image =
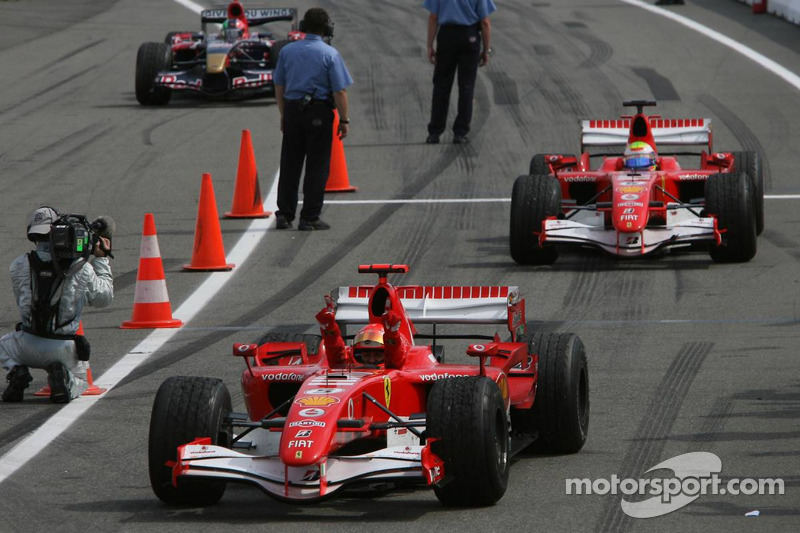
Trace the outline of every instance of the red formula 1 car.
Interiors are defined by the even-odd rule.
[[[456,287],[394,286],[387,281],[388,274],[409,271],[405,265],[363,265],[358,271],[379,275],[376,286],[342,287],[318,316],[334,316],[323,336],[270,334],[262,344],[234,344],[233,354],[246,362],[241,381],[247,413],[232,413],[230,393],[219,379],[196,377],[171,377],[160,386],[154,402],[149,435],[149,469],[153,492],[167,504],[209,505],[220,500],[229,481],[251,483],[274,498],[290,502],[314,502],[356,485],[399,482],[429,484],[445,505],[489,505],[500,499],[506,490],[511,456],[525,449],[559,453],[578,452],[586,440],[589,418],[589,387],[587,361],[582,341],[573,333],[525,334],[524,300],[519,299],[517,287]],[[494,324],[507,324],[511,340],[501,341],[498,335],[436,335],[436,324]],[[482,339],[465,350],[478,364],[444,364],[440,339]],[[367,324],[350,347],[342,343],[338,325]],[[384,332],[385,346],[370,335],[375,351],[356,352],[363,331],[373,333]],[[432,345],[416,345],[416,324],[433,324]],[[381,354],[386,353],[383,362],[365,356]]]
[[[615,256],[630,257],[643,256],[659,250],[683,247],[709,250],[713,260],[723,262],[748,262],[756,253],[756,237],[764,228],[763,177],[759,156],[754,152],[712,152],[711,119],[664,119],[644,114],[643,107],[657,105],[650,101],[628,101],[623,106],[636,106],[637,114],[614,120],[582,120],[581,153],[580,157],[555,153],[534,155],[528,174],[517,178],[513,187],[510,226],[510,248],[512,259],[521,264],[551,264],[556,260],[559,247],[568,245],[598,248]],[[589,153],[588,147],[626,146],[624,155]],[[700,168],[682,168],[677,157],[687,155],[700,155]],[[666,147],[702,145],[708,148],[699,152],[671,152]],[[591,168],[590,157],[602,157],[599,167]]]
[[[201,12],[202,32],[181,31],[168,33],[164,43],[149,42],[141,45],[137,53],[135,86],[137,99],[141,105],[163,105],[169,102],[173,91],[193,92],[212,97],[269,95],[275,92],[272,77],[280,49],[292,40],[302,39],[305,35],[298,31],[298,16],[296,8],[270,8],[244,9],[241,3],[235,0],[225,8],[208,9]],[[291,29],[285,39],[277,40],[271,32],[255,32],[252,28],[279,21],[290,21]],[[208,23],[223,24],[219,32],[207,33]]]

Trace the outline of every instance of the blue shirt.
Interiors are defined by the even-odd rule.
[[[287,44],[280,52],[279,59],[273,74],[274,85],[285,86],[284,98],[292,100],[299,100],[308,94],[317,99],[326,99],[333,93],[346,89],[353,81],[338,51],[331,46],[322,41],[322,37],[315,34],[307,34],[305,39]]]
[[[437,15],[439,25],[461,25],[468,26],[476,24],[496,10],[496,6],[492,0],[424,0],[424,7],[433,14]]]

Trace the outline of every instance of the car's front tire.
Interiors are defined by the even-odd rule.
[[[558,250],[552,246],[541,247],[539,243],[539,235],[542,230],[543,221],[549,217],[558,215],[561,205],[561,191],[558,179],[552,176],[543,174],[519,176],[515,181],[512,192],[511,205],[509,239],[510,252],[512,257],[517,263],[525,265],[543,265],[552,264],[558,258]]]
[[[141,44],[137,53],[135,80],[135,91],[137,100],[141,105],[150,106],[167,104],[171,98],[171,89],[155,86],[155,77],[159,71],[169,70],[172,65],[172,49],[168,44],[150,42]]]

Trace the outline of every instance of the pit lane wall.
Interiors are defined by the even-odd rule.
[[[796,25],[800,25],[800,0],[739,0],[739,2],[744,3],[751,6],[755,5],[754,12],[761,6],[766,4],[766,12],[784,19]]]

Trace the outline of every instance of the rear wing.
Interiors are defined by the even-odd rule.
[[[515,335],[524,332],[525,318],[525,300],[519,298],[518,286],[396,286],[395,289],[409,318],[416,324],[507,324],[510,331]],[[336,321],[343,323],[365,323],[369,320],[368,303],[373,286],[341,287],[331,295],[337,303]]]
[[[710,154],[713,150],[711,119],[672,119],[650,118],[651,131],[657,146],[696,145],[706,145]],[[627,144],[630,130],[631,118],[608,120],[581,120],[581,153],[586,147],[599,146],[623,146]]]
[[[271,22],[282,21],[291,21],[294,23],[298,17],[298,12],[296,8],[259,8],[255,9],[244,9],[244,15],[250,27],[256,26]],[[213,8],[201,11],[201,23],[223,23],[228,17],[228,12],[227,8]]]

